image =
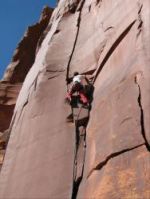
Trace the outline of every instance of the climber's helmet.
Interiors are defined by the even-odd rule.
[[[75,76],[79,75],[79,72],[74,72],[73,76],[75,77]]]

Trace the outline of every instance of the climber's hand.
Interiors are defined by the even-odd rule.
[[[70,82],[70,79],[68,78],[66,78],[66,80],[67,86]]]
[[[70,78],[67,77],[66,79],[67,85],[71,83],[73,79],[72,77]]]

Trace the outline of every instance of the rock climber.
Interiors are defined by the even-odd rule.
[[[85,79],[85,82],[88,84],[90,84],[89,80],[87,79],[85,75],[78,74],[80,73],[78,72],[74,72],[73,77],[74,78],[67,78],[67,84],[71,83],[72,81],[73,83],[71,88],[67,93],[67,98],[71,103],[72,97],[72,96],[75,92],[79,92],[78,93],[80,97],[81,102],[85,105],[88,105],[89,101],[86,95],[83,83]]]
[[[71,106],[72,113],[69,114],[66,119],[67,122],[74,122],[73,113],[73,107],[72,107],[74,103],[73,97],[75,97],[74,100],[76,97],[72,95],[76,92],[80,98],[81,103],[89,109],[90,109],[91,97],[92,91],[91,93],[91,88],[93,88],[92,84],[90,82],[86,76],[84,75],[79,74],[79,72],[74,72],[73,76],[72,78],[68,78],[66,79],[67,83],[67,85],[71,83],[72,81],[72,85],[70,89],[68,90],[66,100],[67,104],[68,103],[68,101]],[[90,89],[87,89],[88,88]],[[75,103],[76,105],[76,102]]]

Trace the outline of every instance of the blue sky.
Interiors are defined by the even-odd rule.
[[[0,79],[1,79],[5,70],[7,66],[11,60],[13,53],[18,43],[21,39],[24,34],[24,33],[28,26],[33,24],[36,23],[39,19],[42,9],[45,5],[47,5],[51,7],[55,7],[55,4],[56,0],[1,0],[0,5]]]

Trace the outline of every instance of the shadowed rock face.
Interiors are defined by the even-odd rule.
[[[45,7],[41,15],[40,19],[38,23],[34,25],[29,27],[20,43],[18,45],[17,49],[16,49],[11,62],[6,70],[6,71],[3,78],[0,82],[0,133],[1,131],[0,140],[0,147],[3,151],[4,150],[9,136],[8,130],[12,117],[17,98],[25,78],[35,59],[36,51],[37,46],[39,48],[40,43],[43,39],[46,33],[46,29],[51,15],[52,14],[52,10],[51,8]],[[2,163],[1,159],[2,161],[3,152],[0,156],[1,157],[0,164]]]
[[[54,11],[47,29],[46,37],[38,42],[40,49],[38,47],[35,61],[27,75],[17,101],[10,128],[11,132],[6,155],[0,175],[0,198],[17,199],[25,198],[29,199],[36,198],[90,198],[102,199],[131,198],[150,199],[150,122],[150,73],[149,68],[150,60],[149,56],[150,50],[150,25],[149,10],[150,4],[149,0],[137,0],[133,1],[125,0],[102,1],[78,0],[60,0],[57,7]],[[65,81],[66,77],[71,77],[74,71],[89,75],[93,84],[93,92],[91,108],[81,106],[79,102],[72,108],[74,119],[74,124],[67,123],[65,118],[70,112],[70,107],[64,103],[67,88]]]

